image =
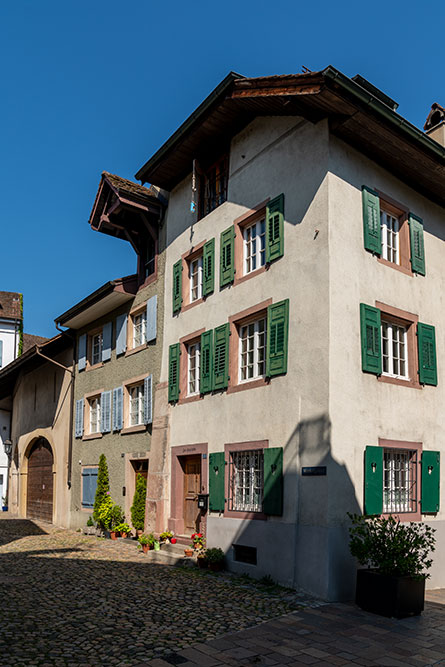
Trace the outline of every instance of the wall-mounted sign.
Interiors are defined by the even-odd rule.
[[[302,467],[302,476],[326,476],[326,466],[313,466],[311,467]]]

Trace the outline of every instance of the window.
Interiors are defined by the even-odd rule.
[[[198,342],[188,345],[188,363],[187,386],[187,394],[190,396],[198,395],[200,392],[200,343]]]
[[[239,381],[243,382],[263,377],[265,376],[266,348],[266,319],[261,319],[256,321],[240,326],[239,341]]]
[[[129,395],[129,408],[130,426],[140,425],[144,423],[144,383],[129,387],[128,391]]]
[[[382,320],[381,331],[382,329],[382,370],[383,374],[391,377],[409,380],[408,369],[408,357],[407,328],[387,321]]]
[[[133,324],[133,348],[143,345],[146,341],[146,312],[145,310],[132,316]]]
[[[383,472],[384,476],[383,487],[383,513],[396,513],[417,512],[417,450],[390,449],[385,448],[383,454]]]
[[[265,265],[266,244],[265,231],[265,218],[264,218],[248,226],[243,229],[244,249],[244,275],[246,275]]]
[[[381,220],[381,255],[383,259],[396,264],[400,264],[399,257],[399,219],[385,210],[381,210],[380,216]]]
[[[91,354],[90,358],[91,360],[91,365],[99,364],[102,360],[102,346],[103,342],[102,331],[94,334],[90,336]]]
[[[94,508],[94,503],[97,484],[98,467],[82,467],[82,483],[81,481],[82,488],[82,508],[89,509]]]
[[[145,247],[144,266],[144,274],[146,278],[155,273],[155,269],[156,263],[155,264],[156,252],[156,243],[154,239],[148,234],[146,249]]]
[[[210,167],[206,169],[201,173],[200,180],[199,203],[199,217],[201,218],[205,216],[227,200],[228,164],[228,155],[225,155]]]
[[[234,451],[230,453],[229,472],[229,510],[237,511],[258,512],[262,512],[263,506],[263,451],[260,449],[247,451]]]
[[[203,297],[203,259],[202,254],[189,262],[189,270],[190,292],[190,303],[191,303]]]
[[[101,409],[100,396],[96,396],[88,399],[89,413],[89,434],[97,434],[101,432]]]

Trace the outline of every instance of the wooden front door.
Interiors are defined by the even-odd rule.
[[[27,488],[27,518],[41,520],[52,523],[53,513],[53,456],[51,448],[48,442],[44,438],[40,438],[32,447],[29,456],[28,465]]]
[[[195,532],[199,529],[199,518],[200,512],[198,508],[198,494],[201,490],[201,455],[186,457],[184,463],[184,528],[186,533]]]

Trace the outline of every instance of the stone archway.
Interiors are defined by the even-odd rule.
[[[44,438],[40,436],[31,447],[28,456],[27,493],[26,514],[27,518],[41,520],[52,523],[53,517],[53,470],[54,456],[49,442]]]

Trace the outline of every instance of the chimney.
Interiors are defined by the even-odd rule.
[[[445,108],[435,102],[432,106],[424,126],[424,131],[433,139],[438,142],[441,146],[445,147]]]

